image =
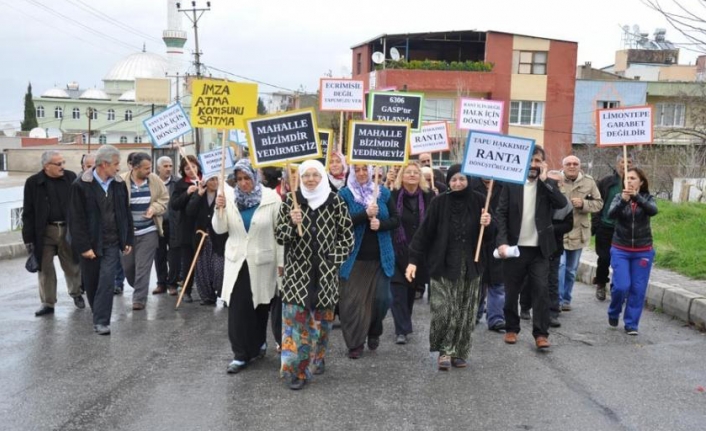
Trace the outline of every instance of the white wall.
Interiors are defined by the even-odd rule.
[[[673,186],[672,201],[676,203],[685,202],[706,202],[706,179],[702,178],[675,178],[673,182]]]
[[[23,194],[24,186],[18,186],[16,187],[12,187],[0,189],[0,232],[5,232],[11,230],[11,210],[15,208],[21,208],[23,205]]]

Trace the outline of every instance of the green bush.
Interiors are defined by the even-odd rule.
[[[386,69],[428,70],[441,70],[464,71],[489,72],[492,71],[494,64],[482,61],[470,61],[458,62],[454,61],[450,62],[425,59],[426,60],[410,60],[412,61],[400,60],[396,61],[388,60],[385,64]],[[377,65],[375,69],[379,70],[383,69],[382,65]]]

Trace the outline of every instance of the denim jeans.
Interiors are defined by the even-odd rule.
[[[572,292],[580,260],[582,249],[578,249],[576,250],[565,250],[561,257],[559,269],[559,296],[561,304],[570,304],[572,299]]]
[[[637,330],[645,299],[648,282],[655,254],[654,249],[647,251],[625,251],[611,246],[611,266],[613,270],[613,278],[611,288],[611,300],[608,310],[608,317],[618,319],[625,303],[624,316],[625,330]]]
[[[490,328],[499,323],[505,323],[504,313],[503,309],[505,301],[505,287],[503,283],[498,283],[496,284],[489,284],[482,286],[484,291],[486,292],[486,319],[488,327]]]

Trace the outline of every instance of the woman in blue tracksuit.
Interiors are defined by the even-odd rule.
[[[658,210],[653,196],[649,194],[648,181],[643,171],[638,168],[630,168],[626,178],[625,189],[612,200],[608,216],[616,221],[611,250],[611,266],[613,270],[613,280],[611,290],[611,301],[608,311],[609,325],[616,328],[625,303],[624,318],[625,331],[630,335],[638,335],[638,326],[644,302],[649,278],[655,254],[653,247],[650,218],[657,214]]]

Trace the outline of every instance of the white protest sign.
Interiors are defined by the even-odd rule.
[[[320,98],[319,102],[321,111],[335,111],[364,112],[364,83],[362,80],[340,79],[334,79],[322,78],[320,81]]]
[[[533,139],[484,132],[470,131],[466,145],[466,152],[462,168],[463,173],[467,175],[521,184],[525,184],[535,144]]]
[[[427,122],[422,125],[420,132],[412,131],[410,135],[410,155],[416,155],[427,152],[430,153],[449,151],[448,124],[445,122]]]
[[[220,173],[221,167],[222,154],[223,152],[221,148],[208,152],[199,154],[199,159],[204,176],[209,176],[209,174]],[[226,151],[225,164],[225,169],[229,169],[234,167],[235,162],[231,151]]]
[[[229,131],[229,140],[239,146],[247,148],[247,139],[245,130],[237,129],[233,129]]]
[[[602,109],[597,111],[597,144],[600,146],[612,146],[646,144],[653,144],[653,108],[650,106],[641,106],[637,107],[633,107],[609,109]]]
[[[461,130],[475,130],[479,131],[501,133],[502,131],[504,108],[504,102],[500,101],[486,100],[466,98],[459,99],[458,121],[457,128]]]
[[[192,127],[186,114],[180,104],[174,104],[162,112],[150,118],[143,120],[143,124],[155,146],[159,147],[171,142],[181,136],[192,131]]]

